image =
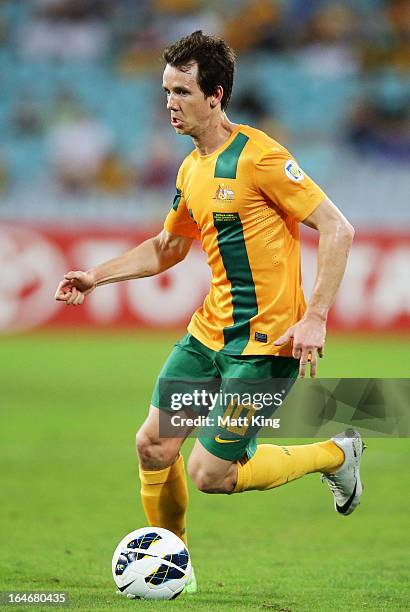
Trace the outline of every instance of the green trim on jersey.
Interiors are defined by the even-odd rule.
[[[235,179],[236,177],[238,161],[241,154],[249,138],[249,137],[244,134],[239,132],[231,144],[218,156],[215,167],[214,178],[226,178]]]
[[[217,230],[217,242],[227,277],[231,284],[231,289],[233,313],[232,313],[234,324],[223,329],[224,345],[222,350],[235,355],[240,355],[248,343],[250,336],[250,319],[258,314],[258,308],[255,288],[246,248],[242,223],[238,213],[214,213],[214,225]]]
[[[175,211],[177,211],[182,195],[182,190],[178,188],[177,189],[177,193],[175,196],[173,200],[172,209]]]

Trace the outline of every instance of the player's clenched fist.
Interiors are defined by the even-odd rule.
[[[64,302],[68,305],[80,305],[84,302],[85,296],[89,294],[96,287],[95,282],[91,273],[82,271],[71,271],[64,275],[64,280],[59,283],[55,296],[55,300]]]

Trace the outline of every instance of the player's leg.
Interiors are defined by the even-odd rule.
[[[248,490],[266,490],[280,486],[310,473],[321,472],[323,480],[327,482],[334,497],[334,508],[340,514],[346,516],[352,513],[359,504],[363,489],[360,477],[360,463],[365,446],[358,431],[347,430],[327,441],[305,445],[279,446],[266,444],[258,445],[255,454],[250,460],[237,463],[237,481],[235,487],[235,492],[242,492]]]
[[[160,410],[151,404],[146,420],[138,431],[136,437],[136,447],[140,465],[143,469],[152,471],[164,469],[172,465],[177,458],[181,446],[185,438],[182,434],[179,438],[172,438],[160,437],[159,428]]]
[[[192,428],[186,428],[179,438],[161,438],[159,434],[159,417],[166,419],[168,415],[164,414],[160,415],[160,410],[151,405],[147,419],[138,432],[136,441],[141,485],[141,499],[147,519],[150,525],[166,528],[174,533],[187,543],[186,522],[186,514],[188,503],[188,490],[183,458],[179,452],[186,436]],[[194,594],[197,590],[196,577],[193,568],[183,593]]]
[[[252,489],[263,490],[274,488],[295,480],[307,474],[315,472],[323,472],[330,473],[338,469],[344,461],[344,452],[331,440],[303,445],[291,445],[261,444],[253,448],[248,448],[246,458],[237,464],[237,481],[235,487],[235,492],[239,492]],[[289,392],[297,378],[299,367],[299,361],[288,357],[251,357],[240,361],[238,370],[237,359],[228,356],[224,358],[224,370],[233,379],[240,374],[240,378],[254,391],[253,378],[258,377],[260,381],[261,390],[264,390],[263,381],[269,381],[275,389],[284,389]],[[272,415],[273,408],[268,406],[260,411],[267,417]]]
[[[188,334],[176,343],[161,371],[154,389],[149,415],[137,435],[137,450],[140,463],[141,495],[144,508],[150,524],[170,529],[186,542],[186,513],[188,502],[188,493],[183,459],[179,452],[182,443],[193,427],[180,426],[176,428],[169,427],[171,419],[176,413],[172,401],[175,391],[192,391],[191,380],[218,378],[218,373],[213,363],[213,352],[202,345]],[[162,433],[166,432],[170,437],[160,437],[160,418]],[[184,412],[179,410],[178,414],[184,417]]]
[[[289,445],[283,446],[271,444],[258,444],[254,455],[249,459],[238,464],[237,479],[235,486],[235,492],[242,492],[248,490],[268,490],[293,481],[307,474],[318,472],[333,473],[344,463],[344,452],[331,440],[326,441],[303,445]]]
[[[200,490],[207,493],[227,493],[242,492],[248,490],[266,490],[274,488],[295,480],[308,473],[317,472],[331,473],[343,464],[344,458],[344,453],[332,440],[305,445],[281,446],[270,444],[256,445],[256,441],[247,439],[229,442],[225,440],[218,449],[216,440],[202,437],[196,443],[190,457],[188,465],[188,472],[196,487]],[[250,458],[252,445],[257,447]]]
[[[188,502],[188,492],[183,458],[179,451],[185,438],[159,438],[159,422],[160,410],[152,405],[146,420],[138,432],[136,440],[141,486],[141,500],[148,521],[150,525],[166,528],[173,532],[186,543],[186,513]],[[185,431],[187,436],[189,431]]]
[[[196,442],[190,456],[188,464],[188,472],[197,489],[206,493],[233,493],[237,480],[237,462],[219,457],[207,450],[200,440],[196,440]]]
[[[190,458],[189,472],[195,484],[200,490],[208,492],[241,492],[247,490],[265,490],[277,487],[297,479],[306,474],[314,472],[331,473],[339,468],[344,460],[344,451],[332,440],[305,445],[291,445],[283,446],[271,444],[256,445],[253,432],[232,428],[228,426],[217,429],[203,429]],[[233,391],[239,395],[249,392],[253,394],[263,388],[263,383],[279,382],[279,387],[289,390],[296,379],[298,371],[298,362],[291,358],[253,357],[245,358],[218,354],[218,365],[224,378],[222,390],[229,393]],[[223,421],[229,411],[225,405],[219,405],[213,412],[214,422],[222,415]],[[246,406],[236,406],[236,417],[245,417],[245,421],[249,422],[244,412],[248,412]],[[270,416],[273,409],[268,407],[265,416]],[[251,405],[249,411],[255,411]]]
[[[328,483],[334,498],[335,511],[343,515],[351,514],[359,504],[362,493],[362,486],[360,478],[360,465],[363,452],[365,447],[358,432],[348,430],[327,441],[304,445],[294,445],[282,446],[270,444],[256,445],[256,439],[234,439],[221,435],[210,437],[201,436],[194,448],[189,461],[188,470],[193,481],[199,490],[208,493],[236,493],[251,490],[268,490],[288,483],[310,473],[319,472],[323,474],[323,479]]]

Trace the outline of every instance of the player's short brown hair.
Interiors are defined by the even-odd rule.
[[[168,64],[182,70],[189,67],[195,61],[198,65],[198,72],[197,81],[200,88],[206,97],[213,95],[218,85],[223,88],[223,95],[220,108],[225,109],[229,102],[232,90],[235,64],[235,53],[225,41],[217,37],[203,34],[201,30],[198,30],[167,47],[163,52],[163,60]]]

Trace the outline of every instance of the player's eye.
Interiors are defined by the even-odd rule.
[[[188,94],[189,96],[189,91],[183,89],[177,88],[173,90],[173,93],[176,95],[186,97]],[[165,94],[167,99],[170,97],[171,93],[169,90],[165,90],[164,88],[164,92]]]

